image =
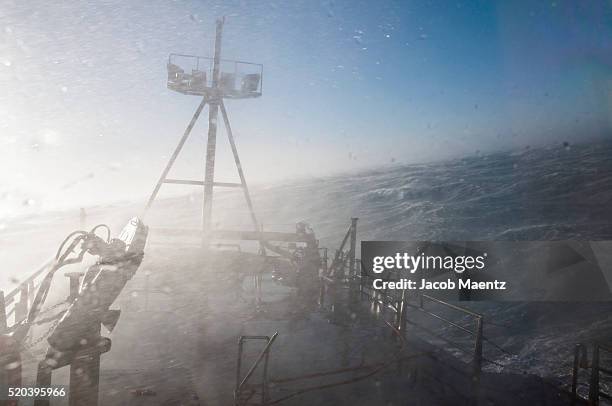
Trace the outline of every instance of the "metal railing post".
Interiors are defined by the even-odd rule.
[[[482,366],[483,348],[483,316],[476,318],[476,340],[474,353],[473,364],[473,370],[474,380],[477,381],[480,379],[480,375]]]
[[[572,375],[572,381],[571,392],[572,400],[571,398],[572,406],[576,402],[578,398],[577,391],[578,380],[579,368],[588,368],[588,364],[586,348],[583,344],[579,343],[575,345],[574,353],[574,357]]]
[[[324,307],[325,301],[325,289],[326,289],[325,285],[325,281],[323,277],[321,277],[319,278],[320,284],[319,301],[319,305],[322,309]]]
[[[256,287],[256,304],[258,308],[261,307],[262,303],[262,273],[257,273],[255,277]]]
[[[349,257],[349,278],[353,278],[355,274],[355,266],[356,246],[357,224],[358,218],[351,218],[350,242]]]
[[[398,306],[398,320],[397,327],[398,329],[401,333],[403,337],[405,337],[406,323],[406,313],[405,315],[406,307],[406,289],[403,289],[401,295],[401,300]]]
[[[30,306],[31,307],[34,301],[35,297],[35,293],[34,280],[30,280],[28,283],[28,285],[29,299],[28,306]]]
[[[38,364],[37,374],[36,379],[36,386],[45,387],[51,386],[52,382],[52,368],[48,364],[46,359]],[[34,400],[34,406],[49,406],[50,402],[49,398],[40,398]]]
[[[240,382],[240,368],[238,368],[237,373],[237,384],[235,392],[235,404],[238,405],[240,404],[240,396],[241,390],[251,377],[263,359],[266,365],[264,371],[267,375],[267,359],[269,352],[271,346],[277,337],[279,332],[275,332],[271,337],[259,336],[245,336],[241,337],[240,343],[242,343],[242,339],[267,339],[267,343],[262,351],[258,356],[253,364],[243,379]],[[242,351],[243,350],[239,349],[239,355],[242,356]],[[267,377],[264,377],[264,382],[267,382]],[[266,392],[265,388],[263,392]],[[240,360],[239,365],[240,367]]]
[[[324,274],[327,274],[328,270],[328,248],[324,248],[323,251],[323,260],[322,258],[323,268]]]
[[[594,345],[592,360],[591,373],[589,388],[589,404],[595,406],[599,405],[599,346],[596,342]]]
[[[4,293],[4,291],[0,290],[0,334],[5,334],[8,328],[8,326],[6,308]]]
[[[269,352],[270,348],[268,347],[266,350],[266,354],[264,360],[263,372],[262,389],[262,405],[265,405],[268,399],[267,388],[268,390],[268,370],[269,356]]]
[[[238,345],[239,346],[238,351],[237,366],[236,379],[235,398],[235,404],[238,405],[239,403],[239,394],[240,384],[241,368],[243,349],[243,341],[244,343],[243,337],[240,337]]]
[[[364,293],[364,285],[368,283],[369,283],[369,281],[368,277],[365,273],[364,267],[362,266],[361,261],[356,259],[357,262],[359,262],[360,278],[360,298]]]
[[[88,351],[86,350],[77,352],[70,365],[69,380],[69,391],[70,389],[69,402],[69,406],[97,406],[99,397],[100,365],[101,352],[97,351]]]
[[[337,280],[335,279],[329,282],[330,286],[329,284],[330,301],[332,313],[334,320],[336,320],[336,318],[338,310],[336,307],[337,301]]]
[[[28,313],[28,302],[29,304],[28,297],[28,283],[23,283],[20,288],[20,301],[15,304],[15,323],[19,323],[27,317]]]

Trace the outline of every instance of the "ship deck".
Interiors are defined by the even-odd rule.
[[[243,252],[227,251],[203,251],[197,248],[151,246],[138,272],[128,284],[114,306],[123,312],[112,334],[104,334],[112,339],[111,351],[102,355],[100,381],[100,404],[105,406],[124,405],[234,405],[234,396],[239,336],[279,334],[270,351],[268,404],[319,405],[350,404],[354,405],[487,404],[569,404],[569,396],[537,376],[483,372],[478,391],[474,392],[470,366],[441,347],[431,344],[410,328],[404,340],[400,339],[367,304],[337,307],[334,313],[319,307],[317,294],[283,286],[273,280],[263,257]],[[262,348],[261,342],[247,342],[242,365],[248,368]],[[253,277],[263,270],[262,301],[258,306]],[[53,384],[68,384],[68,370],[64,367],[54,373]],[[34,363],[25,363],[26,378],[33,381]],[[252,382],[262,381],[261,371],[257,371]],[[253,394],[250,404],[257,404],[258,394]],[[65,404],[58,399],[52,405]]]

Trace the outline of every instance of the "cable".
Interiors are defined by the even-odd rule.
[[[71,238],[77,235],[79,235],[82,240],[86,234],[87,236],[87,231],[78,230],[69,234],[63,241],[60,245],[57,252],[55,257],[56,261],[59,260],[65,245]],[[75,241],[77,241],[76,238]]]
[[[84,255],[86,251],[83,248],[76,258],[66,259],[80,243],[85,240],[88,234],[86,231],[78,230],[69,234],[62,242],[59,247],[55,257],[55,262],[49,270],[41,282],[25,320],[18,326],[13,335],[18,342],[22,342],[28,334],[31,324],[34,323],[40,313],[49,291],[53,277],[56,271],[65,265],[82,261]],[[72,240],[65,250],[65,246],[72,238]]]
[[[98,228],[104,228],[107,230],[107,234],[106,243],[109,243],[111,238],[111,230],[109,226],[105,224],[99,224],[97,225],[91,229],[90,233],[93,234],[95,234]]]

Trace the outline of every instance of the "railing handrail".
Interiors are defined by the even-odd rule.
[[[477,336],[477,332],[471,330],[454,322],[443,317],[435,313],[427,311],[421,307],[410,304],[407,304],[411,307],[415,308],[420,311],[433,317],[444,322],[465,332],[473,336]],[[481,316],[478,318],[482,318]]]
[[[54,256],[41,264],[41,265],[24,280],[20,282],[17,286],[7,294],[1,291],[0,298],[1,301],[0,306],[0,329],[3,333],[9,332],[27,317],[36,289],[39,287],[40,281],[36,282],[37,278],[41,277],[51,267],[53,267],[56,261]],[[14,316],[12,325],[9,325],[9,319]],[[16,298],[20,295],[19,299]]]
[[[356,258],[354,250],[351,251],[350,258],[342,257],[343,249],[351,231],[353,231],[352,239],[355,239],[356,229],[356,219],[352,219],[352,224],[345,236],[330,268],[339,260],[346,261],[351,261],[351,268],[356,265],[354,272],[345,277],[343,281],[359,280],[360,292],[383,306],[391,309],[396,314],[397,329],[403,333],[407,319],[405,312],[407,306],[413,307],[469,334],[475,338],[472,361],[474,382],[479,382],[483,359],[483,343],[486,339],[483,333],[484,315],[423,293],[419,295],[420,302],[418,306],[409,303],[405,288],[400,298],[388,295],[386,291],[380,291],[363,283],[371,277],[363,274],[364,266],[360,258]],[[425,299],[470,316],[476,321],[475,330],[471,330],[435,313],[425,310],[422,303]],[[322,275],[319,303],[323,304],[325,293],[325,282],[330,282],[335,287],[335,283],[326,275]],[[372,292],[365,292],[369,288]]]
[[[34,280],[39,276],[52,265],[55,260],[55,257],[52,257],[46,261],[37,268],[28,278],[21,282],[20,282],[18,286],[10,292],[4,296],[5,301],[5,305],[12,303],[15,296],[20,293],[23,286],[28,284]]]
[[[405,312],[405,306],[414,308],[465,332],[475,338],[472,363],[473,367],[473,375],[477,381],[480,374],[483,359],[483,342],[486,340],[483,334],[484,315],[463,307],[445,301],[423,293],[418,294],[420,301],[418,305],[409,302],[407,297],[403,294],[401,299],[391,296],[386,293],[364,284],[364,280],[370,279],[367,275],[360,275],[360,273],[356,273],[355,277],[360,279],[361,292],[383,306],[387,307],[396,313],[398,324],[402,327],[406,317]],[[427,310],[423,308],[423,299],[436,303],[474,318],[476,325],[474,331],[468,328],[454,322],[440,315]],[[393,306],[394,301],[398,306]],[[369,289],[371,292],[364,291]]]
[[[265,345],[263,350],[261,351],[256,360],[239,385],[238,389],[242,388],[250,378],[268,351],[270,347],[278,335],[278,332],[275,332]]]
[[[476,317],[481,318],[484,316],[481,314],[468,309],[442,300],[426,294],[421,294],[422,297],[437,303],[453,309],[467,314]]]
[[[171,53],[170,52],[168,61],[171,62],[172,57],[179,57],[192,58],[208,60],[212,61],[214,59],[213,57],[193,55],[184,54],[176,53]],[[226,59],[221,59],[220,62],[228,62],[258,66],[262,68],[263,68],[263,64],[240,60]]]
[[[434,297],[423,293],[418,297],[427,299],[431,301],[452,309],[466,314],[479,319],[483,319],[485,315],[473,311],[464,307],[453,304]],[[451,321],[436,314],[433,314],[422,309],[421,307],[406,303],[410,306],[424,311],[424,312],[442,320],[472,334],[476,334],[476,332],[470,330],[462,326],[455,324]],[[396,299],[385,293],[381,293],[381,292],[371,287],[367,286],[366,288],[371,290],[375,290],[385,298],[391,301],[391,300]]]
[[[236,403],[237,405],[242,388],[246,384],[257,368],[263,359],[267,357],[271,346],[278,335],[276,331],[271,337],[265,336],[241,336],[239,342],[239,356],[237,374],[237,384],[235,394]],[[255,361],[243,379],[238,383],[239,378],[242,353],[242,347],[243,341],[248,339],[266,339],[267,342],[263,349],[259,354]],[[265,388],[267,378],[266,375],[268,370],[264,370],[264,391],[261,396],[265,399]],[[266,360],[266,365],[264,369],[267,369],[267,362]]]
[[[572,405],[579,399],[584,399],[577,392],[579,369],[591,369],[591,374],[589,380],[589,385],[588,402],[592,405],[598,405],[600,396],[612,400],[612,395],[608,393],[600,391],[599,376],[600,373],[612,374],[612,370],[600,367],[600,350],[607,352],[612,353],[612,348],[606,344],[598,342],[594,342],[591,363],[588,362],[588,354],[587,345],[583,343],[578,343],[575,345],[571,387]]]

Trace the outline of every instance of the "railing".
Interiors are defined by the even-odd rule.
[[[168,88],[182,93],[195,95],[206,94],[213,86],[212,80],[213,76],[213,58],[181,54],[170,54],[168,61]],[[263,65],[244,61],[221,59],[220,64],[220,76],[218,86],[222,91],[224,97],[235,98],[256,97],[261,96],[263,83]]]
[[[472,373],[475,381],[479,381],[482,368],[483,359],[483,342],[487,339],[483,336],[484,316],[463,307],[449,303],[423,293],[418,293],[418,305],[411,304],[406,289],[400,291],[394,290],[390,294],[386,291],[377,290],[371,285],[369,276],[364,273],[364,267],[360,260],[355,257],[356,250],[357,218],[352,218],[351,223],[330,266],[327,266],[327,257],[323,265],[320,280],[319,305],[324,308],[327,294],[332,297],[331,309],[335,309],[339,286],[348,287],[351,295],[361,297],[366,296],[381,312],[390,311],[394,314],[394,323],[385,322],[399,334],[403,337],[406,331],[407,315],[407,308],[413,308],[468,334],[474,338],[474,346],[471,354]],[[473,317],[474,326],[472,330],[426,308],[425,303],[434,303],[447,309],[459,312],[466,316]],[[466,353],[465,349],[433,332],[428,331],[462,351]],[[350,247],[348,251],[343,250],[350,240]],[[505,352],[501,347],[493,344],[499,350]]]
[[[588,362],[587,348],[585,344],[580,343],[575,346],[573,366],[571,394],[572,394],[572,404],[576,404],[577,400],[585,400],[577,393],[579,369],[588,369],[590,368],[588,403],[595,406],[599,404],[600,397],[608,400],[612,400],[612,394],[600,390],[600,374],[602,373],[612,377],[612,370],[601,366],[600,352],[606,352],[612,355],[612,347],[607,346],[600,343],[594,343],[593,348],[592,361],[590,365]]]
[[[482,369],[483,353],[483,330],[484,316],[463,307],[446,302],[425,294],[419,294],[419,306],[415,306],[406,301],[405,305],[416,309],[451,326],[460,330],[470,335],[475,338],[472,360],[472,373],[475,378],[479,378]],[[424,306],[426,302],[435,303],[444,307],[464,314],[473,318],[475,322],[475,329],[471,330],[440,315],[430,311],[426,310]]]
[[[241,336],[239,340],[239,345],[237,365],[236,384],[234,396],[236,406],[242,406],[247,405],[249,401],[255,393],[255,391],[243,398],[243,393],[247,386],[250,379],[262,361],[264,362],[263,369],[263,377],[261,385],[261,405],[266,404],[268,396],[267,390],[268,388],[268,364],[270,348],[279,333],[275,332],[271,337],[267,336]],[[248,340],[266,340],[266,344],[245,376],[241,380],[241,375],[242,359],[244,342]]]
[[[45,274],[55,263],[55,257],[51,257],[34,270],[29,277],[20,282],[18,286],[7,294],[0,290],[0,334],[10,333],[20,322],[26,319],[34,300],[35,294]],[[85,229],[87,224],[87,213],[85,208],[80,208],[79,215],[79,219],[80,229]],[[74,275],[71,276],[67,274],[71,279],[71,289],[74,289]],[[12,316],[13,323],[9,322]]]
[[[0,306],[3,306],[0,310],[0,327],[1,333],[10,332],[14,326],[18,324],[26,318],[33,300],[36,289],[37,289],[44,274],[54,263],[54,258],[50,258],[37,268],[28,278],[23,281],[12,291],[5,295],[3,291],[0,291]],[[13,323],[9,323],[10,317],[13,317]]]
[[[359,218],[351,218],[351,224],[345,234],[339,248],[335,252],[334,258],[328,267],[328,258],[327,249],[323,248],[324,255],[322,267],[324,272],[323,275],[338,281],[350,281],[355,275],[357,261],[355,260],[356,248],[357,222]],[[348,251],[345,251],[345,247],[348,242]]]
[[[393,312],[395,316],[395,328],[402,334],[406,332],[407,312],[408,307],[414,309],[468,334],[474,338],[474,346],[471,354],[472,358],[472,374],[475,379],[479,379],[482,367],[483,357],[483,344],[484,338],[483,334],[484,316],[465,308],[436,298],[426,294],[421,293],[417,295],[418,304],[414,304],[410,302],[405,289],[398,292],[394,291],[395,295],[391,295],[384,291],[375,290],[370,284],[364,282],[365,277],[361,276],[360,290],[361,294],[369,298],[369,300],[379,305],[380,310]],[[434,303],[448,309],[462,313],[463,315],[472,317],[475,323],[474,330],[470,329],[426,308],[426,303]],[[456,348],[465,352],[465,350],[455,344]],[[444,340],[453,344],[448,339]]]

